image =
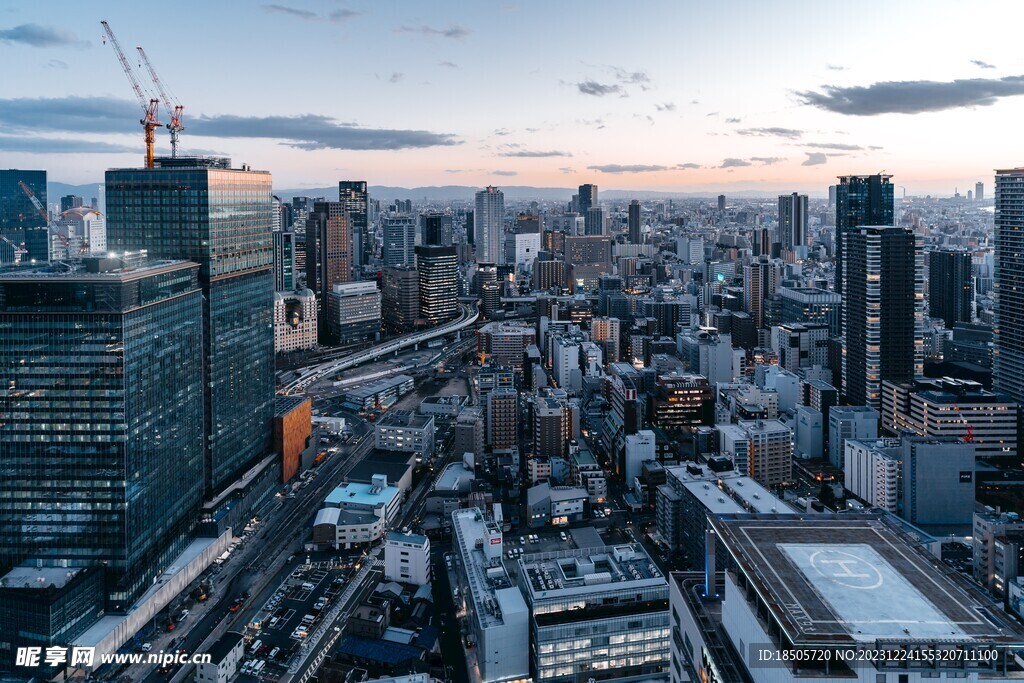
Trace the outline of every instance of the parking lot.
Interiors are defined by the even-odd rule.
[[[238,681],[277,681],[287,670],[289,661],[309,635],[317,628],[345,587],[346,580],[353,572],[352,568],[333,562],[322,562],[317,564],[297,566],[264,605],[259,615],[247,631],[246,655]]]

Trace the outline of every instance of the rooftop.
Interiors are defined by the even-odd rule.
[[[346,390],[347,396],[349,400],[362,400],[391,389],[399,387],[407,382],[414,382],[414,380],[410,375],[400,374],[392,377],[379,380],[357,387]]]
[[[376,424],[376,428],[387,427],[402,427],[418,429],[423,429],[433,426],[435,419],[431,416],[424,416],[408,410],[393,410],[382,417]]]
[[[654,587],[665,585],[666,580],[642,546],[636,543],[566,550],[524,556],[520,561],[520,573],[525,577],[532,604],[547,599],[556,600],[571,596],[613,590],[634,590],[649,586]]]
[[[51,587],[62,588],[82,570],[81,568],[49,567],[36,567],[24,565],[14,567],[0,578],[0,586],[11,588],[30,588],[43,589]]]
[[[1019,645],[1024,643],[1024,633],[1007,618],[1000,618],[998,606],[927,554],[881,515],[771,515],[727,516],[710,519],[713,527],[758,600],[785,635],[796,646],[852,644],[856,642],[950,642],[995,645]]]
[[[354,482],[346,482],[337,487],[325,498],[325,505],[335,507],[358,505],[373,507],[390,504],[399,494],[398,488],[391,485],[381,488],[369,484]]]
[[[488,561],[482,550],[489,527],[492,533],[500,533],[492,522],[487,521],[478,508],[455,511],[452,516],[455,546],[461,556],[466,577],[474,607],[473,613],[484,629],[504,624],[504,616],[526,612],[527,608],[519,589],[515,587],[500,558]]]

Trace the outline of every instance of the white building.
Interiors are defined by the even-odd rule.
[[[475,198],[474,222],[476,258],[476,263],[490,263],[499,264],[504,262],[503,240],[505,207],[503,193],[495,187],[489,186],[484,190],[477,192]]]
[[[633,489],[636,478],[640,475],[643,462],[656,459],[656,440],[655,433],[650,430],[640,430],[635,434],[625,436],[625,473],[624,482],[627,489]]]
[[[521,269],[529,269],[536,258],[541,246],[541,233],[518,233],[510,235],[510,239],[514,241],[514,257],[516,266]]]
[[[551,360],[553,377],[558,387],[568,390],[575,388],[574,381],[581,377],[580,366],[580,345],[575,340],[561,336],[555,336],[552,340],[552,356]]]
[[[274,301],[274,329],[275,351],[279,353],[314,348],[317,344],[317,302],[314,293],[308,289],[291,292],[275,292]]]
[[[788,683],[802,681],[847,681],[851,683],[925,683],[941,678],[973,683],[1019,679],[1024,672],[1012,651],[1024,643],[1024,632],[1012,620],[998,617],[1000,606],[982,597],[961,575],[940,568],[924,547],[913,543],[901,529],[877,516],[752,516],[711,519],[712,538],[730,560],[725,571],[719,571],[709,549],[706,572],[674,573],[670,579],[672,683],[695,681],[751,681],[755,683]],[[897,663],[904,654],[936,651],[950,653],[936,656],[927,666],[902,666]],[[968,667],[955,651],[1008,653]],[[847,660],[857,650],[894,652],[892,657],[871,655],[869,659]],[[765,661],[776,652],[806,651],[807,656]],[[828,661],[810,652],[829,652]]]
[[[59,251],[58,258],[75,258],[88,255],[97,256],[107,256],[107,247],[105,221],[103,214],[89,207],[76,207],[62,213],[57,221],[56,231],[51,240],[51,258],[54,250]]]
[[[216,641],[207,651],[210,657],[210,662],[196,664],[195,679],[196,683],[227,683],[235,677],[244,654],[245,645],[242,633],[228,632]]]
[[[386,535],[384,545],[384,580],[423,586],[431,582],[430,542],[426,536],[399,533],[392,531]]]
[[[349,547],[353,544],[371,543],[383,537],[394,521],[400,509],[402,498],[400,488],[387,484],[387,477],[383,475],[373,475],[371,485],[348,481],[336,487],[324,501],[324,506],[315,516],[312,543],[322,547]]]
[[[454,511],[452,515],[453,542],[458,586],[456,610],[465,609],[468,628],[467,639],[474,645],[480,683],[493,683],[528,679],[530,675],[530,643],[529,612],[520,589],[516,587],[503,564],[503,538],[499,524],[486,519],[479,508]]]
[[[902,466],[899,457],[893,453],[877,446],[881,445],[898,446],[898,440],[882,442],[847,439],[845,445],[844,487],[849,491],[872,507],[882,508],[894,514],[898,512],[899,490],[899,482]]]
[[[821,458],[823,454],[823,416],[819,411],[811,407],[800,405],[796,407],[794,422],[795,430],[795,443],[794,456],[801,458]]]

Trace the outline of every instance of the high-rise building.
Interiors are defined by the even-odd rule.
[[[90,207],[81,206],[64,211],[55,222],[56,224],[51,232],[51,257],[55,251],[63,252],[59,259],[75,259],[90,255],[105,256],[107,252],[105,218],[101,213]]]
[[[348,215],[352,242],[353,266],[357,267],[367,264],[375,251],[375,241],[373,232],[369,228],[368,216],[369,210],[369,198],[366,181],[339,181],[339,199]]]
[[[793,250],[795,247],[805,245],[807,241],[807,223],[808,217],[807,208],[808,196],[796,193],[788,195],[781,195],[778,199],[778,240],[782,245],[782,249]]]
[[[848,403],[880,408],[882,381],[906,382],[923,373],[923,256],[916,236],[911,229],[891,227],[861,227],[848,229],[845,234],[846,249],[844,277],[843,327],[846,349],[843,359],[843,391]]]
[[[484,190],[477,192],[475,196],[475,209],[473,215],[473,222],[475,234],[476,258],[477,263],[502,263],[504,256],[503,244],[504,220],[504,195],[497,187],[489,186]]]
[[[393,334],[403,334],[412,330],[419,316],[419,276],[417,270],[409,265],[384,268],[382,275],[382,292],[383,320],[386,330]]]
[[[449,214],[437,212],[428,212],[419,217],[421,225],[421,244],[433,246],[451,246],[453,242],[453,217]]]
[[[621,338],[621,322],[619,318],[613,317],[594,317],[591,322],[591,337],[594,342],[599,344],[602,349],[606,363],[618,362],[620,358]]]
[[[294,291],[275,291],[274,314],[274,326],[275,350],[280,353],[314,348],[318,340],[318,302],[313,292],[308,289]]]
[[[295,233],[280,230],[272,232],[274,256],[274,277],[275,291],[290,291],[296,289],[295,268]]]
[[[578,207],[575,211],[586,219],[588,210],[599,206],[598,195],[598,186],[594,184],[584,184],[579,186],[578,191]]]
[[[418,275],[419,307],[419,315],[429,326],[435,326],[458,316],[458,266],[455,246],[416,246],[415,250]]]
[[[383,248],[383,259],[386,266],[394,266],[411,265],[415,263],[414,256],[416,221],[415,217],[406,215],[390,215],[383,218],[384,243]]]
[[[633,244],[642,244],[642,237],[641,206],[639,200],[632,200],[628,207],[628,234],[629,242]]]
[[[55,586],[62,587],[66,576],[90,567],[104,575],[106,610],[123,613],[187,545],[198,520],[203,491],[203,298],[198,265],[189,261],[128,262],[124,259],[91,258],[81,265],[0,276],[0,324],[5,342],[0,348],[0,382],[9,389],[0,408],[0,468],[5,474],[0,493],[0,568],[30,563],[34,572],[60,574]],[[70,599],[43,624],[23,625],[27,632],[67,628],[64,637],[73,638],[76,624],[65,621],[80,608]],[[79,632],[91,623],[77,624]]]
[[[749,440],[748,475],[762,485],[768,487],[790,480],[792,476],[792,430],[785,424],[777,420],[759,420],[741,421],[737,424]]]
[[[518,394],[514,388],[501,388],[491,391],[487,396],[487,443],[494,449],[506,449],[516,447],[518,442],[517,412]]]
[[[994,388],[1018,403],[1024,403],[1024,167],[997,171],[995,178],[995,272],[995,329]]]
[[[792,288],[786,287],[780,287],[777,291],[781,300],[781,323],[819,323],[827,325],[831,336],[839,336],[842,331],[842,323],[841,310],[842,298],[838,293],[821,289],[801,287]]]
[[[584,214],[585,221],[584,226],[584,235],[602,235],[606,234],[605,227],[605,215],[603,209],[599,206],[591,206]]]
[[[929,251],[929,317],[942,319],[946,329],[951,329],[958,323],[971,323],[973,315],[974,291],[972,272],[972,255],[968,252],[945,250]]]
[[[845,285],[844,274],[845,248],[844,238],[846,231],[861,226],[894,226],[894,186],[890,183],[891,175],[876,174],[871,176],[840,176],[836,191],[835,285],[836,291],[842,293]]]
[[[538,397],[535,402],[533,413],[534,417],[533,434],[533,452],[535,457],[565,457],[569,434],[568,410],[563,402],[551,397]]]
[[[726,197],[723,193],[717,196],[717,209],[720,213],[725,211],[726,207]]]
[[[757,227],[751,231],[751,247],[753,256],[771,258],[771,232],[766,228]]]
[[[326,314],[326,328],[329,334],[341,344],[351,343],[366,340],[375,340],[379,336],[381,324],[382,298],[375,281],[359,281],[361,282],[337,283],[322,304]]]
[[[976,183],[974,197],[975,201],[980,202],[984,200],[984,183],[980,181]]]
[[[60,198],[60,209],[61,213],[74,208],[79,208],[83,206],[84,202],[83,198],[81,196],[73,195],[65,195]]]
[[[204,397],[206,445],[205,490],[212,497],[256,464],[271,448],[274,409],[273,270],[271,178],[270,172],[232,169],[227,159],[158,159],[156,168],[110,169],[105,175],[108,245],[115,252],[147,250],[152,259],[190,259],[200,264],[199,277],[205,299],[203,328],[204,358]]]
[[[323,307],[323,302],[336,283],[350,282],[352,271],[352,256],[351,252],[352,238],[348,214],[343,203],[316,201],[306,220],[306,286],[315,292]]]
[[[778,267],[773,263],[762,256],[744,267],[744,310],[750,314],[756,328],[761,329],[765,327],[765,300],[776,291],[779,278]]]

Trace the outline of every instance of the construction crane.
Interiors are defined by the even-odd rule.
[[[170,113],[170,121],[166,126],[170,133],[171,147],[171,157],[177,157],[179,138],[179,132],[185,129],[182,123],[183,106],[176,97],[169,97],[165,87],[159,78],[146,53],[141,45],[136,47],[142,61],[145,65],[165,107]]]
[[[48,213],[29,186],[21,180],[18,184],[20,188],[30,201],[35,209],[47,224],[49,224],[49,217]]]
[[[68,251],[69,258],[71,254],[71,241],[67,231],[61,231],[61,226],[56,220],[51,222],[47,211],[30,187],[21,180],[18,184],[20,188],[30,201],[37,212],[46,222],[49,234],[56,237]],[[89,251],[89,245],[87,241],[83,241],[79,248],[80,254],[87,254]]]
[[[101,21],[104,30],[112,45],[144,113],[144,117],[140,121],[145,131],[146,155],[146,168],[153,168],[155,155],[154,151],[155,139],[155,129],[162,125],[158,120],[158,114],[159,100],[152,97],[147,97],[140,82],[126,57],[109,25],[106,21]]]

